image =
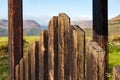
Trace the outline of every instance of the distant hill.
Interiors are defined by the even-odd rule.
[[[78,25],[82,28],[87,28],[92,27],[92,20],[87,20],[85,21],[72,21],[73,26],[74,25]]]
[[[35,21],[33,20],[24,20],[23,23],[23,27],[24,35],[39,35],[40,31],[44,28],[42,26]],[[8,34],[8,21],[4,19],[0,19],[0,36],[7,36]]]
[[[116,20],[120,20],[120,15],[119,15],[115,17],[109,20],[112,20],[110,21]]]

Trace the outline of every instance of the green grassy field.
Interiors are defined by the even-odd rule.
[[[7,80],[8,74],[8,38],[6,37],[0,37],[0,80]],[[39,37],[37,36],[24,36],[24,51],[25,49],[28,45],[33,43],[37,40],[38,40]]]
[[[110,78],[108,79],[112,80],[112,70],[113,66],[120,66],[120,45],[116,45],[119,43],[120,39],[119,40],[119,35],[115,37],[111,36],[109,36],[110,40],[109,38],[109,72],[110,70],[109,76]],[[7,80],[8,72],[8,42],[7,44],[8,38],[6,37],[0,37],[0,80]],[[25,46],[34,42],[40,38],[37,36],[26,36],[24,37],[25,43],[26,44],[23,46],[27,47]],[[89,38],[88,36],[87,38]]]

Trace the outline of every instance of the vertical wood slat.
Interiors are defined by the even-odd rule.
[[[24,59],[23,57],[20,61],[20,66],[19,64],[20,69],[19,67],[20,71],[20,80],[25,80],[25,73],[24,69],[25,71],[24,66]]]
[[[105,49],[106,52],[105,57],[105,65],[106,63],[105,68],[105,80],[108,80],[107,76],[108,70],[108,0],[93,0],[93,16],[94,14],[93,19],[93,40],[99,44],[103,49]]]
[[[64,80],[64,43],[65,45],[64,40],[64,26],[62,26],[63,24],[63,18],[62,17],[58,17],[58,80]]]
[[[24,58],[25,62],[25,80],[31,80],[31,61],[30,63],[31,59],[31,55],[29,54],[31,54],[31,50],[28,50],[25,54]]]
[[[36,65],[36,61],[35,57],[36,59],[35,48],[35,44],[32,45],[31,60],[31,80],[35,80],[36,78],[36,71],[35,73],[36,70],[35,69]]]
[[[8,38],[9,48],[9,70],[10,68],[9,72],[11,77],[11,79],[15,79],[15,75],[14,77],[15,71],[15,67],[19,62],[20,60],[23,56],[23,24],[22,9],[22,0],[8,0],[8,9],[9,21],[8,19],[9,23],[9,34]]]
[[[72,79],[77,80],[77,53],[78,55],[77,51],[76,47],[77,49],[77,42],[78,44],[77,39],[77,31],[76,31],[74,26],[70,26],[70,47],[69,48],[71,49],[69,49],[71,53],[70,52],[69,59],[70,57],[69,62],[70,63],[68,63],[70,67],[70,74],[71,80],[74,80]]]
[[[48,33],[49,38],[48,41],[48,47],[49,45],[48,52],[48,57],[49,55],[48,60],[48,66],[49,76],[49,80],[58,80],[58,18],[59,17],[55,16],[50,20],[49,24]]]
[[[77,26],[73,26],[76,28],[77,34],[77,41],[78,43],[76,49],[77,47],[77,80],[84,80],[85,78],[85,32],[83,31],[84,30],[79,27],[79,26],[75,25]]]
[[[104,73],[105,65],[105,52],[100,46],[99,47],[97,43],[93,42],[88,42],[87,45],[87,80],[104,80],[105,72]]]
[[[37,41],[33,44],[32,48],[31,59],[31,80],[39,80],[39,42]]]
[[[113,80],[120,80],[120,67],[113,67]]]
[[[40,40],[39,44],[40,46],[39,51],[40,49],[39,54],[39,64],[40,62],[39,67],[39,79],[42,80],[46,79],[44,80],[48,79],[48,31],[46,30],[47,31],[42,31],[40,35]]]
[[[39,41],[36,41],[35,44],[35,53],[36,59],[35,57],[36,62],[35,71],[36,76],[36,80],[39,80]]]
[[[20,73],[19,65],[18,63],[15,68],[15,80],[19,80],[20,78],[20,74],[19,71]]]
[[[85,32],[78,26],[77,25],[69,27],[71,28],[70,35],[70,41],[71,45],[70,46],[70,52],[71,52],[70,56],[71,54],[70,59],[70,63],[69,63],[71,67],[70,66],[71,74],[71,79],[74,80],[72,79],[77,80],[84,80],[85,78],[85,56],[84,58],[85,54]]]
[[[60,12],[59,17],[61,17],[63,21],[64,22],[60,25],[64,27],[64,33],[63,31],[64,37],[64,44],[65,42],[64,47],[64,67],[65,65],[64,70],[64,79],[66,80],[70,80],[70,76],[69,63],[68,65],[69,59],[69,52],[70,54],[69,50],[70,52],[69,48],[70,42],[69,43],[70,37],[70,20],[69,15],[68,17],[65,13],[61,13]]]

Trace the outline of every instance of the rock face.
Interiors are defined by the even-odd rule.
[[[39,35],[40,31],[43,29],[41,25],[35,21],[33,20],[24,20],[23,23],[23,30],[24,28],[23,32],[24,30],[24,35]],[[7,36],[8,34],[8,20],[2,19],[0,19],[0,36]]]

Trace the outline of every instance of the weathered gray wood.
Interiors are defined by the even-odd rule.
[[[63,39],[65,44],[64,45],[64,67],[65,65],[64,70],[64,79],[66,80],[70,80],[70,69],[69,71],[70,68],[68,63],[69,61],[69,52],[70,54],[69,49],[70,41],[69,43],[70,37],[70,20],[69,16],[68,16],[64,13],[60,13],[59,16],[60,17],[62,18],[61,25],[61,27],[64,27],[63,31],[64,29],[63,33],[64,39]]]
[[[31,80],[31,50],[28,50],[25,54],[24,58],[25,64],[25,80]]]
[[[9,21],[8,19],[9,23],[8,21],[9,33],[8,39],[9,45],[9,73],[12,80],[16,79],[15,78],[15,73],[14,69],[15,71],[15,67],[19,62],[20,60],[23,56],[23,26],[22,11],[22,0],[8,0],[8,9]]]
[[[113,67],[113,80],[120,80],[120,67]]]
[[[59,17],[55,16],[50,20],[49,24],[48,33],[49,40],[48,38],[48,47],[49,45],[48,52],[48,57],[49,55],[48,60],[48,65],[49,77],[48,75],[49,80],[58,80],[58,18]]]
[[[19,64],[20,70],[20,80],[25,80],[25,73],[24,69],[25,71],[24,66],[24,61],[23,57],[20,61],[20,66]]]
[[[40,49],[39,54],[39,79],[42,80],[47,80],[48,78],[48,31],[46,30],[47,31],[42,31],[40,35],[40,40],[39,44],[40,46],[39,51]]]
[[[93,42],[88,42],[87,45],[87,80],[104,80],[105,74],[105,52],[97,43]]]

